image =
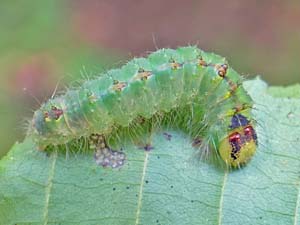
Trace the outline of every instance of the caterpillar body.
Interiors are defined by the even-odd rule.
[[[254,120],[251,114],[253,102],[242,85],[243,78],[234,70],[228,64],[224,58],[215,54],[205,52],[194,46],[189,46],[176,49],[161,49],[152,53],[146,58],[135,58],[119,69],[114,69],[93,80],[86,81],[77,89],[69,90],[63,95],[51,99],[44,103],[39,110],[35,111],[28,133],[32,136],[37,144],[43,148],[49,145],[61,145],[82,137],[90,138],[90,148],[96,149],[95,160],[102,165],[116,167],[123,164],[124,154],[111,151],[104,138],[120,129],[128,127],[135,130],[136,125],[143,127],[143,120],[155,126],[159,120],[162,125],[172,120],[166,117],[176,114],[177,116],[172,119],[181,129],[188,132],[192,138],[201,138],[201,148],[207,147],[216,151],[228,166],[237,167],[248,162],[255,152],[257,145],[257,139]]]

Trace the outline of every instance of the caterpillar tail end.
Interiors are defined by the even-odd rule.
[[[229,135],[221,141],[219,148],[219,153],[221,157],[224,161],[229,167],[237,168],[247,163],[252,158],[256,151],[257,147],[257,138],[256,133],[253,127],[249,124],[246,126],[241,126],[231,131]]]

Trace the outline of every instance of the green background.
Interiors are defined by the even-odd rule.
[[[26,131],[26,121],[30,119],[33,111],[39,107],[40,103],[49,98],[55,90],[60,91],[65,89],[66,84],[72,85],[110,68],[119,66],[134,56],[141,56],[157,48],[170,47],[176,47],[180,45],[195,44],[207,51],[212,51],[227,57],[231,65],[242,74],[248,77],[253,75],[262,74],[262,78],[272,85],[285,85],[300,82],[300,78],[298,66],[300,55],[300,1],[228,1],[220,3],[220,1],[170,0],[161,1],[157,0],[147,1],[120,0],[116,1],[76,0],[72,1],[45,0],[11,1],[0,1],[0,156],[4,154],[16,140],[22,140]]]

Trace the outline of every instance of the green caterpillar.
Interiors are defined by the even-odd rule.
[[[242,77],[230,67],[224,58],[212,53],[207,53],[193,46],[175,49],[162,49],[152,53],[146,58],[135,58],[119,69],[110,70],[96,79],[84,82],[78,89],[69,90],[63,95],[51,99],[42,105],[40,109],[35,112],[29,129],[29,133],[40,147],[44,148],[49,145],[61,145],[82,137],[90,138],[90,148],[96,150],[95,158],[97,163],[106,166],[116,167],[124,163],[124,154],[112,151],[105,141],[107,136],[124,128],[136,129],[167,125],[172,121],[176,126],[190,134],[192,138],[201,138],[201,148],[215,150],[228,166],[237,167],[248,162],[255,152],[257,145],[257,138],[251,113],[253,102],[242,85]]]

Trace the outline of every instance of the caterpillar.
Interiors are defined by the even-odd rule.
[[[124,164],[125,156],[123,152],[113,151],[107,142],[107,137],[114,133],[127,128],[133,136],[140,130],[167,125],[171,123],[191,136],[191,138],[201,140],[199,148],[205,151],[214,151],[229,167],[239,167],[247,163],[255,153],[258,143],[255,128],[255,122],[252,116],[253,101],[242,85],[243,78],[233,69],[229,65],[225,58],[215,54],[205,52],[195,46],[188,46],[175,49],[161,49],[149,54],[147,58],[135,58],[118,69],[113,69],[94,79],[83,82],[80,87],[68,90],[62,95],[52,98],[43,104],[35,113],[29,127],[28,133],[42,149],[50,145],[62,145],[82,137],[88,138],[90,149],[94,150],[96,163],[103,166],[119,167]]]

